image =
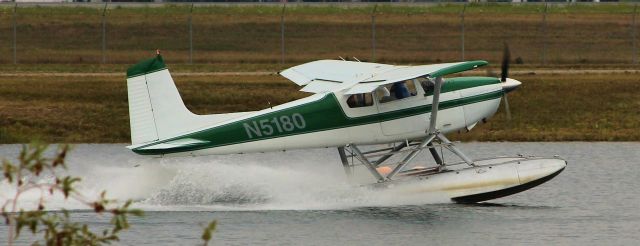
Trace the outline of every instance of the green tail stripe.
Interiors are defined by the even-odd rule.
[[[127,70],[127,78],[129,78],[147,74],[165,69],[166,69],[166,66],[161,55],[157,55],[156,57],[142,61],[134,65]]]

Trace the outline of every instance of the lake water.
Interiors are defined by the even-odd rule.
[[[219,224],[213,240],[214,245],[512,245],[637,245],[640,241],[640,143],[572,143],[463,143],[458,146],[473,158],[519,154],[546,156],[559,155],[568,161],[567,169],[551,181],[525,192],[477,205],[452,204],[435,194],[425,194],[418,199],[352,185],[346,180],[335,148],[275,153],[160,159],[134,155],[121,144],[77,144],[68,159],[70,173],[83,178],[80,190],[86,194],[96,194],[106,189],[108,196],[121,200],[134,199],[136,207],[146,210],[144,218],[131,217],[132,228],[122,233],[120,245],[194,245],[199,243],[202,225],[215,218]],[[89,212],[78,202],[66,202],[58,196],[48,198],[47,208],[54,209],[62,207],[74,209],[73,218],[96,227],[104,226],[109,220]],[[18,145],[0,145],[0,156],[12,159],[20,149]],[[19,205],[28,208],[36,202],[39,193],[27,193]],[[0,203],[14,192],[6,183],[0,183]],[[0,242],[6,242],[7,226],[0,225]]]

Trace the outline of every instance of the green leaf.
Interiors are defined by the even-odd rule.
[[[127,217],[128,215],[143,216],[143,211],[139,209],[130,209],[132,201],[128,199],[123,206],[109,211],[112,216],[112,228],[103,228],[102,235],[98,232],[94,233],[88,225],[72,221],[67,210],[63,208],[60,212],[50,212],[44,211],[43,201],[39,202],[38,210],[32,211],[7,211],[3,206],[1,215],[5,218],[6,222],[15,233],[16,239],[26,226],[34,236],[42,236],[43,245],[103,245],[119,240],[117,233],[130,227]],[[45,170],[52,170],[58,167],[66,168],[64,160],[69,149],[68,145],[61,146],[52,160],[45,156],[48,145],[35,142],[28,145],[23,145],[19,157],[19,164],[15,165],[6,160],[2,160],[2,175],[10,182],[16,179],[16,175],[21,172],[27,177],[41,174]],[[52,192],[58,189],[64,193],[65,198],[69,198],[72,192],[77,192],[74,187],[76,183],[80,182],[80,178],[69,176],[62,177],[54,176],[55,183],[45,184],[39,184],[42,191]],[[94,207],[95,212],[105,212],[107,206],[118,201],[106,199],[106,192],[101,192],[99,200],[89,205]],[[23,184],[23,180],[18,180],[18,190]],[[71,199],[79,199],[80,202],[88,203],[75,196]],[[39,245],[41,241],[35,241],[32,245]],[[31,179],[26,179],[28,185],[32,184]]]
[[[217,225],[217,221],[216,220],[212,220],[204,230],[202,235],[202,239],[203,241],[206,246],[211,239],[212,237],[212,234],[215,230]]]
[[[29,228],[31,231],[31,232],[35,234],[37,230],[37,224],[38,226],[37,220],[32,220],[31,222],[30,220]]]
[[[12,183],[13,181],[13,177],[16,171],[16,167],[12,164],[6,160],[3,160],[2,171],[3,169],[4,177],[9,181],[7,182]]]
[[[64,168],[66,168],[65,161],[66,155],[70,148],[70,146],[66,144],[64,145],[63,145],[59,148],[58,153],[56,157],[52,162],[51,166],[54,167],[61,166]]]
[[[80,178],[76,177],[67,176],[63,178],[62,183],[62,188],[65,198],[68,198],[70,192],[74,190],[73,187],[73,183],[78,182],[81,180]]]

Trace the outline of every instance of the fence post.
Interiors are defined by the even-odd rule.
[[[461,15],[461,56],[463,62],[465,59],[465,15],[467,4],[465,3],[462,11],[460,17]]]
[[[281,16],[281,64],[284,64],[285,56],[285,40],[284,42],[285,36],[285,30],[284,17],[286,5],[286,2],[285,2],[282,7]]]
[[[375,16],[377,8],[377,5],[374,5],[374,7],[371,13],[372,29],[372,62],[375,62],[376,58],[375,53],[376,55],[376,27]]]
[[[189,64],[191,65],[193,62],[193,38],[192,19],[192,14],[194,6],[193,2],[191,5],[188,22],[189,30]]]
[[[14,9],[12,14],[13,28],[13,63],[16,64],[17,64],[17,21],[16,17],[17,13],[17,5],[18,7],[17,1],[14,6]]]
[[[106,62],[106,13],[108,2],[105,2],[104,8],[102,14],[102,64],[105,64]]]
[[[545,6],[543,14],[542,33],[543,44],[542,53],[542,65],[546,65],[546,61],[547,37],[547,20],[546,22],[547,17],[548,7],[548,3],[545,3]]]
[[[632,44],[633,50],[632,55],[633,53],[633,60],[632,58],[633,64],[638,64],[637,42],[636,39],[637,32],[636,21],[637,8],[637,4],[635,4],[634,7],[632,22]]]

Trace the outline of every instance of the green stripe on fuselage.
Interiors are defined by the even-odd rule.
[[[447,78],[446,83],[442,84],[441,93],[445,93],[453,91],[487,85],[500,83],[501,82],[498,78],[492,77],[458,77],[454,78]],[[427,96],[433,96],[433,90],[426,93]]]
[[[445,83],[442,86],[442,93],[470,88],[487,85],[500,83],[500,79],[493,77],[458,77],[454,78],[447,78]]]
[[[133,151],[139,154],[155,155],[190,151],[268,139],[315,132],[377,123],[431,112],[431,104],[388,112],[352,118],[348,117],[343,111],[335,95],[331,93],[316,101],[253,117],[224,125],[214,127],[197,132],[135,148]],[[503,94],[502,89],[489,93],[441,102],[439,107],[441,110],[498,98]],[[177,140],[184,138],[189,138],[207,141],[201,144],[177,147],[168,149],[141,149],[156,144]],[[460,79],[451,85],[448,91],[456,90],[491,84],[500,83],[496,78],[492,80],[485,79],[473,80],[466,80]],[[293,127],[290,131],[277,131],[278,126],[284,128],[279,120],[283,117],[288,118],[290,122],[295,114],[300,114],[304,119],[304,128]],[[275,134],[258,136],[255,132],[248,130],[246,125],[259,128],[261,120],[265,125],[270,125]]]

